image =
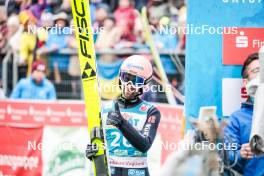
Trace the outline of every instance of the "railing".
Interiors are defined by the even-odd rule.
[[[5,57],[3,61],[3,87],[5,95],[7,95],[8,91],[8,73],[10,73],[10,71],[8,71],[8,63],[11,63],[10,62],[13,57],[12,68],[12,86],[13,88],[16,84],[18,80],[19,75],[18,74],[18,56],[15,55],[10,52],[8,52]],[[79,89],[78,95],[74,95],[70,93],[68,93],[72,91],[66,88],[70,87],[73,82],[71,81],[73,80],[63,80],[60,86],[56,88],[58,98],[63,97],[63,99],[82,99],[83,97],[82,91],[83,90]],[[185,54],[182,52],[176,52],[173,50],[163,50],[159,52],[162,55],[169,55],[174,63],[179,73],[184,77],[184,62]],[[137,54],[151,55],[150,51],[146,49],[142,50],[124,49],[120,50],[116,50],[104,49],[106,50],[102,50],[96,51],[96,55],[111,54],[111,55],[124,56],[128,55]],[[59,51],[59,52],[59,54],[64,55],[78,55],[77,50],[73,49],[64,49]],[[76,80],[76,85],[75,86],[80,88],[81,87],[81,82],[80,80]],[[54,53],[50,53],[50,55],[54,54]],[[57,55],[58,53],[58,52],[56,52]],[[163,96],[165,95],[160,95]]]

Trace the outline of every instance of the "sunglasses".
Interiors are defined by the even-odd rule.
[[[120,72],[120,77],[121,81],[127,83],[131,83],[134,87],[138,88],[142,88],[143,87],[145,83],[145,79],[139,76],[135,75],[125,72]]]

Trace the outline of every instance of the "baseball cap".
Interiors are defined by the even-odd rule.
[[[46,66],[44,62],[39,60],[40,61],[34,61],[32,65],[32,72],[34,72],[36,70],[40,71],[45,72],[46,68]]]

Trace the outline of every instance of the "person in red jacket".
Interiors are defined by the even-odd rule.
[[[122,30],[122,39],[133,42],[136,41],[136,37],[133,33],[134,27],[135,25],[136,13],[131,1],[132,0],[119,0],[119,4],[118,7],[114,13],[114,15],[116,22],[117,27],[120,27]]]

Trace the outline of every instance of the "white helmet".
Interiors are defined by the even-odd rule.
[[[148,83],[151,79],[153,72],[152,65],[149,60],[148,60],[143,56],[137,55],[133,55],[125,59],[120,69],[120,77],[121,81],[132,81],[133,85],[140,84],[138,85],[142,84],[144,85]],[[129,78],[127,77],[123,77],[127,75],[127,73],[133,76],[135,76],[134,79],[130,80],[124,80],[125,78]]]

